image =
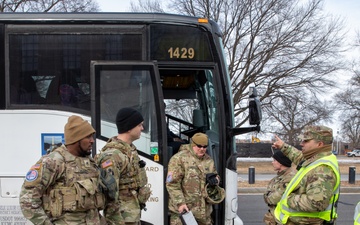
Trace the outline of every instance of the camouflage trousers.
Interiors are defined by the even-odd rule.
[[[127,191],[120,191],[119,193],[119,197],[120,209],[121,215],[124,220],[125,224],[134,225],[140,224],[140,220],[141,212],[139,202],[137,197],[137,193],[135,190],[129,191],[125,190]]]
[[[183,225],[183,224],[179,216],[179,214],[173,213],[171,213],[170,216],[170,225]],[[211,220],[211,218],[209,223],[202,223],[198,221],[197,220],[198,225],[212,225]]]
[[[278,223],[276,223],[275,217],[269,212],[267,212],[264,216],[263,222],[267,225],[278,225]]]
[[[67,225],[71,224],[82,225],[105,225],[107,224],[104,217],[102,217],[97,209],[91,209],[93,210],[89,210],[86,212],[69,212],[65,213],[58,218],[52,221],[52,224],[61,225]]]
[[[108,225],[119,225],[123,224],[130,225],[136,225],[140,224],[140,220],[141,212],[139,202],[137,198],[137,192],[128,190],[119,190],[119,200],[117,201],[108,202],[105,208],[104,212]]]

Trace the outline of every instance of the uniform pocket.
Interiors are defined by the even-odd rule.
[[[94,209],[95,207],[95,195],[94,197],[97,188],[95,184],[89,179],[85,180],[83,180],[75,182],[74,185],[77,191],[78,207],[80,209],[86,210],[89,209]]]

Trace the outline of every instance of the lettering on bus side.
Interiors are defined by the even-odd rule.
[[[146,169],[146,172],[158,172],[159,171],[159,167],[146,167],[145,171]]]
[[[29,224],[29,222],[26,218],[22,216],[22,212],[21,211],[20,206],[14,205],[0,205],[0,225],[5,224],[13,225],[17,224],[21,225],[20,224],[26,225],[24,224]]]

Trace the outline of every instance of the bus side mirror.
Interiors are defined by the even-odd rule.
[[[259,125],[262,118],[262,113],[259,99],[257,97],[257,91],[255,87],[250,87],[249,100],[249,124],[252,125]]]
[[[243,134],[255,131],[260,132],[260,122],[262,118],[262,113],[259,99],[257,97],[257,92],[255,87],[250,87],[249,100],[249,124],[251,125],[255,125],[257,126],[244,127],[240,127],[228,128],[228,131],[231,136],[237,136],[235,135]]]

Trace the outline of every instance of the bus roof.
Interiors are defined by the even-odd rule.
[[[201,23],[197,20],[201,17],[199,17],[162,13],[147,13],[125,12],[97,12],[71,13],[58,13],[54,12],[50,13],[23,13],[21,12],[9,13],[1,13],[0,22],[9,23],[34,24],[38,23],[61,24],[75,23],[82,24],[94,24],[99,23],[103,24],[105,23],[109,24],[124,23],[141,23],[145,22],[156,23],[165,23],[163,22],[178,24],[196,24],[204,26],[211,26],[214,32],[220,32],[218,25],[213,21],[209,20],[209,23]]]

